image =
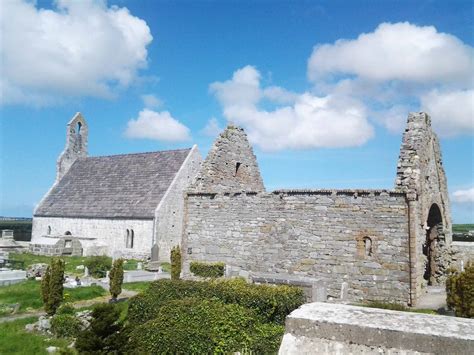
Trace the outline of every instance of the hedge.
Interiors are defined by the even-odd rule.
[[[221,262],[213,263],[207,263],[194,261],[190,263],[190,270],[194,275],[202,277],[211,278],[216,278],[224,276],[225,264]]]
[[[474,263],[468,264],[463,272],[451,272],[446,282],[447,304],[449,308],[455,311],[456,316],[470,318],[474,318]]]
[[[163,354],[224,354],[247,350],[258,353],[273,353],[277,352],[284,331],[284,327],[273,324],[262,324],[256,312],[235,304],[227,304],[214,300],[206,300],[191,298],[181,300],[171,301],[162,306],[154,319],[135,328],[130,335],[130,346],[136,353]]]
[[[216,299],[226,304],[237,304],[255,310],[265,322],[272,322],[283,325],[287,315],[306,301],[302,290],[295,287],[283,285],[278,286],[249,284],[241,279],[231,279],[229,280],[195,281],[181,280],[161,280],[151,283],[149,289],[143,293],[134,297],[130,301],[128,314],[129,320],[132,324],[139,324],[152,319],[158,314],[159,310],[166,302],[190,297],[204,299]]]

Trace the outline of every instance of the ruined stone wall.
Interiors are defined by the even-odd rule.
[[[466,266],[468,262],[474,263],[474,242],[452,242],[452,248],[456,254],[455,255],[455,265],[458,269],[459,271],[461,268],[461,262],[462,260],[464,266]]]
[[[431,120],[428,114],[422,113],[410,113],[408,117],[407,126],[403,137],[397,169],[397,174],[395,186],[396,190],[406,192],[409,201],[410,213],[410,224],[412,238],[411,245],[412,288],[415,293],[412,298],[416,299],[421,293],[421,289],[426,283],[423,277],[427,260],[423,252],[423,246],[426,242],[426,236],[430,226],[428,225],[429,213],[432,206],[436,205],[440,210],[442,222],[439,226],[439,240],[437,244],[439,277],[441,282],[443,273],[449,267],[450,245],[452,240],[451,233],[451,219],[446,178],[442,162],[441,152],[438,138],[431,128]]]
[[[343,298],[353,301],[370,300],[387,300],[404,303],[408,303],[409,287],[408,223],[408,214],[405,194],[385,191],[332,191],[321,190],[317,191],[285,191],[270,193],[231,193],[209,194],[189,193],[187,198],[183,239],[184,275],[190,278],[189,265],[191,261],[222,262],[226,264],[228,276],[246,276],[250,278],[261,275],[283,279],[308,282],[325,288],[329,297],[340,298],[342,288]]]
[[[173,246],[180,245],[183,227],[184,201],[184,191],[195,179],[202,162],[202,158],[196,145],[194,146],[176,176],[162,200],[155,211],[155,242],[152,244],[157,244],[158,248],[158,260],[162,262],[169,262],[171,249]]]
[[[104,253],[112,257],[139,258],[145,258],[149,257],[152,243],[153,225],[153,220],[105,219],[77,218],[35,217],[33,221],[32,241],[31,244],[55,245],[59,237],[64,237],[66,232],[70,232],[72,237],[80,239],[83,249],[84,256],[100,254]],[[134,244],[133,248],[126,248],[126,233],[127,229],[134,231]],[[48,227],[51,227],[51,232],[48,236]]]

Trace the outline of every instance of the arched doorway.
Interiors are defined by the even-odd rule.
[[[428,283],[429,286],[437,283],[437,277],[440,272],[438,262],[441,255],[441,249],[444,242],[443,222],[441,212],[437,204],[432,204],[429,211],[426,226],[427,224],[426,233],[426,239],[423,248],[423,253],[426,257],[425,269],[424,274],[424,278]]]

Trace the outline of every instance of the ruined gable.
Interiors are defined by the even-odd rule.
[[[207,157],[195,182],[191,188],[192,191],[233,192],[245,191],[252,192],[260,192],[265,190],[256,159],[251,146],[248,141],[246,134],[242,128],[229,125],[217,139],[209,152]]]

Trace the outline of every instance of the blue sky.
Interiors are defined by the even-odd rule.
[[[253,144],[267,189],[286,188],[393,188],[402,130],[409,111],[424,110],[431,114],[434,128],[440,136],[455,224],[474,222],[473,57],[474,36],[472,1],[117,1],[100,2],[63,0],[55,2],[8,0],[2,3],[0,142],[0,215],[28,217],[54,181],[57,158],[65,145],[65,124],[79,110],[89,123],[89,154],[93,156],[171,149],[197,144],[204,156],[218,133],[229,121],[245,127]]]

